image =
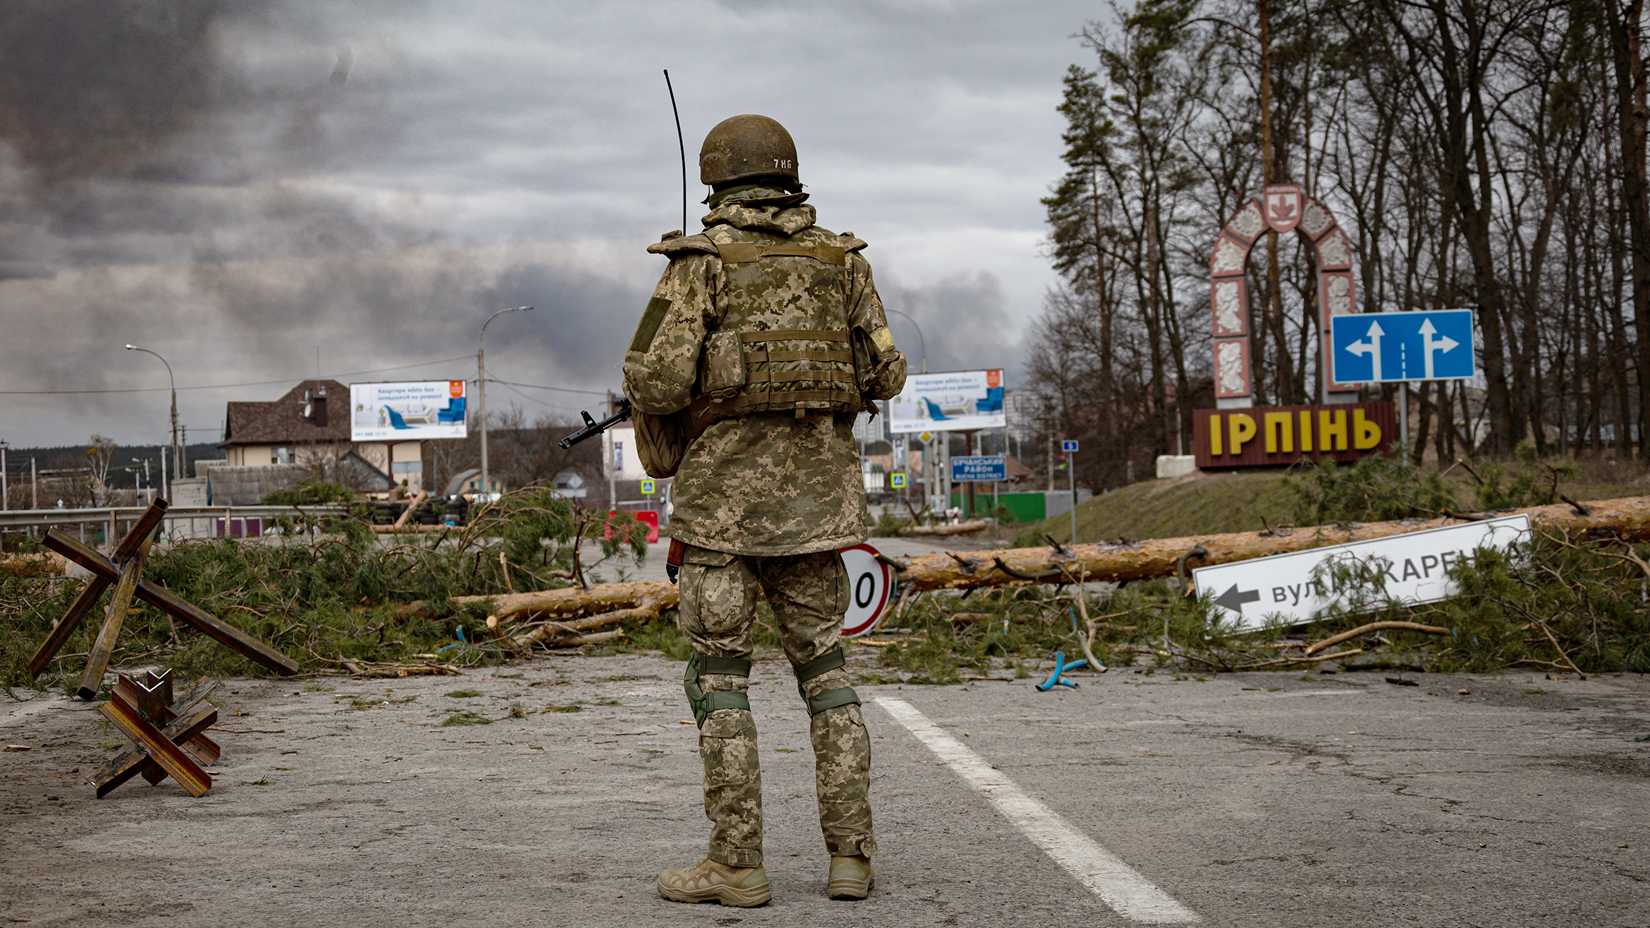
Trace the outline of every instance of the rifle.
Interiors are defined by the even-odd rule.
[[[631,401],[626,397],[621,397],[613,414],[598,422],[586,410],[581,412],[585,425],[577,431],[565,437],[558,442],[560,448],[567,449],[604,432],[621,422],[630,420],[632,412]]]

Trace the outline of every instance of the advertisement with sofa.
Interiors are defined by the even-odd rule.
[[[355,442],[466,438],[466,383],[462,380],[351,384],[351,440]]]
[[[908,374],[903,392],[891,401],[889,411],[889,429],[895,433],[910,433],[996,429],[1005,427],[1003,371],[999,370],[983,370],[924,374]]]

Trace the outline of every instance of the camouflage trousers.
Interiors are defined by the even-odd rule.
[[[847,573],[836,551],[786,556],[742,556],[689,545],[681,568],[679,625],[697,651],[710,656],[749,659],[753,652],[752,630],[758,592],[765,596],[775,617],[783,649],[794,668],[839,648],[839,632],[848,602]],[[762,801],[756,726],[748,709],[718,709],[709,713],[700,731],[699,742],[704,771],[705,814],[713,823],[708,858],[732,867],[754,867],[762,863]],[[833,856],[871,855],[876,849],[868,800],[870,745],[859,704],[826,709],[810,718],[810,736],[816,764],[816,784],[820,822],[828,852]],[[698,685],[706,692],[745,692],[750,680],[734,674],[701,674]],[[849,685],[845,670],[837,667],[803,683],[807,697]]]

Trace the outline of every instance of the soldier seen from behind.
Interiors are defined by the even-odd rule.
[[[870,747],[858,698],[850,686],[839,636],[849,597],[847,575],[837,549],[866,540],[871,526],[852,427],[856,414],[898,394],[906,377],[906,360],[895,347],[859,239],[820,228],[799,179],[794,142],[778,121],[744,114],[725,120],[708,133],[700,154],[701,181],[712,188],[701,234],[672,233],[647,250],[670,259],[625,357],[624,390],[635,411],[639,450],[655,477],[674,472],[672,534],[680,549],[680,626],[694,648],[684,682],[699,727],[706,813],[713,823],[707,855],[697,866],[661,873],[658,892],[669,900],[751,906],[768,902],[771,890],[762,865],[762,810],[756,727],[747,701],[757,596],[766,596],[811,719],[820,823],[831,859],[826,888],[832,898],[865,899],[874,881],[870,858],[876,849],[868,798]]]

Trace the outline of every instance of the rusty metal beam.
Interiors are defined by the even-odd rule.
[[[161,729],[146,719],[120,695],[115,695],[110,701],[99,707],[99,711],[132,740],[155,763],[176,780],[192,796],[202,796],[212,785],[211,777]],[[200,724],[202,732],[216,720],[216,708],[203,709],[201,713],[211,717]],[[100,798],[117,784],[107,782],[97,788]],[[141,764],[133,767],[135,773]]]
[[[146,562],[151,540],[145,537],[136,547],[135,551],[120,567],[120,576],[111,595],[106,618],[91,650],[77,696],[85,701],[95,698],[120,633],[135,590]]]
[[[31,677],[37,677],[48,665],[86,614],[90,611],[105,590],[112,585],[112,581],[102,576],[97,576],[90,579],[77,598],[42,642],[28,664],[27,670]]]
[[[152,535],[163,519],[169,507],[168,500],[157,498],[145,511],[121,540],[112,555],[112,561],[117,564],[125,562],[136,553],[140,545]]]
[[[59,621],[50,631],[29,662],[27,669],[31,677],[36,677],[44,670],[103,592],[115,581],[100,575],[91,580]],[[116,549],[113,563],[119,564],[127,560],[135,553],[145,537],[152,533],[162,520],[168,508],[167,500],[157,499],[141,516]]]
[[[156,725],[166,726],[179,717],[189,714],[219,683],[204,676],[180,697],[173,699],[170,669],[157,677],[150,671],[148,675],[152,684],[164,685],[159,714],[148,711],[139,701],[144,690],[142,684],[122,674],[114,687],[114,692],[122,695],[128,703],[135,705]],[[203,766],[215,762],[221,755],[221,746],[204,734],[195,734],[183,739],[173,738]]]
[[[290,676],[299,672],[299,664],[272,647],[149,581],[140,579],[136,588],[136,596],[170,615],[187,623],[232,650],[280,674]],[[45,546],[98,575],[115,581],[120,576],[117,568],[104,556],[54,529],[48,532],[43,542]]]
[[[102,797],[126,781],[150,768],[161,769],[137,744],[129,744],[88,779],[97,787],[97,797]],[[174,743],[182,742],[185,748],[202,764],[212,763],[188,748],[197,739],[205,737],[202,733],[217,722],[217,708],[207,705],[199,708],[163,727],[161,733]]]

